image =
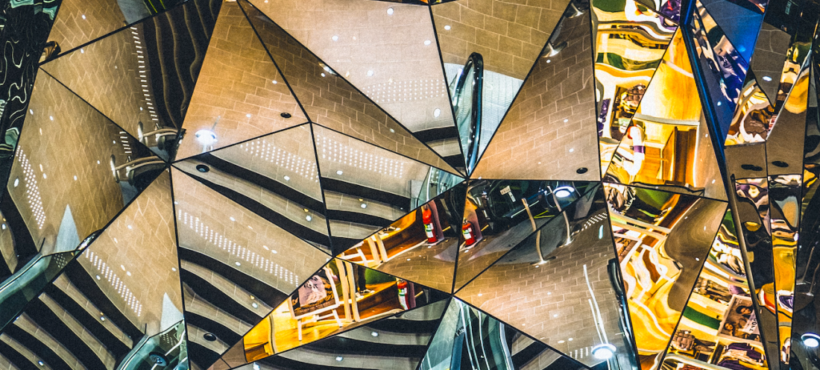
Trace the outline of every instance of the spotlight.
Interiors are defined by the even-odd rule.
[[[210,146],[217,142],[217,137],[215,133],[210,130],[204,129],[196,132],[195,135],[196,140],[203,146]]]
[[[569,197],[572,193],[573,188],[566,186],[562,187],[560,187],[555,190],[555,193],[556,197],[560,198],[564,198]]]
[[[811,348],[817,348],[820,344],[820,338],[817,334],[811,333],[805,333],[801,336],[801,340],[806,347]]]
[[[615,346],[611,344],[607,343],[603,343],[593,347],[592,352],[593,356],[597,359],[602,360],[607,360],[613,357],[616,350]]]

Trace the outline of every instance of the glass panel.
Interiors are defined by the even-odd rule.
[[[769,363],[775,363],[780,347],[776,316],[777,300],[775,288],[775,275],[770,224],[770,204],[769,183],[766,178],[748,178],[736,180],[735,184],[738,218],[741,224],[740,230],[745,245],[752,278],[749,282],[750,289],[754,290],[752,297],[756,304],[760,329]]]
[[[211,0],[193,0],[180,6],[119,31],[91,44],[75,50],[43,65],[43,70],[64,84],[82,98],[166,160],[172,157],[176,145],[177,131],[181,128],[202,63],[215,20],[222,2]]]
[[[239,1],[239,3],[288,83],[311,121],[337,131],[452,173],[459,173],[432,150],[414,136],[389,115],[341,77],[341,71],[332,69],[246,0]]]
[[[440,291],[451,292],[458,248],[461,241],[462,232],[459,227],[464,207],[466,184],[462,184],[444,193],[440,196],[409,213],[394,223],[348,249],[336,257],[405,279],[420,283]]]
[[[632,1],[616,2],[600,0],[592,0],[594,38],[595,44],[595,67],[597,114],[597,126],[601,157],[601,173],[605,173],[615,151],[643,98],[651,79],[661,65],[661,60],[676,31],[680,15],[680,1],[658,1],[659,9],[654,9],[657,3]],[[648,7],[647,3],[651,3],[652,7]],[[684,68],[690,68],[685,63]],[[687,52],[681,47],[683,53]]]
[[[223,4],[207,52],[200,75],[182,126],[190,138],[180,143],[176,158],[185,158],[287,128],[308,121],[303,112],[248,22],[236,2]]]
[[[338,259],[333,259],[299,287],[297,291],[245,335],[242,341],[246,363],[255,361],[364,325],[375,320],[443,300],[447,295],[421,285]],[[224,358],[232,367],[240,365],[234,355],[229,356],[232,350]]]
[[[728,210],[695,285],[671,342],[663,364],[663,368],[680,368],[687,365],[692,368],[727,369],[769,369],[761,340],[755,311],[747,281],[746,269],[731,214]]]
[[[435,303],[372,322],[366,323],[339,336],[328,338],[319,342],[314,342],[281,354],[264,358],[252,364],[237,368],[242,370],[269,369],[313,369],[345,367],[350,368],[360,367],[379,369],[416,370],[429,341],[439,324],[449,300],[443,300]]]
[[[329,67],[340,72],[343,77],[455,168],[464,169],[464,162],[458,144],[458,136],[454,122],[431,17],[427,8],[419,6],[361,0],[347,1],[340,7],[335,1],[321,0],[313,2],[308,6],[312,11],[302,11],[307,6],[300,0],[274,0],[268,2],[252,1],[260,10],[319,57],[328,62]]]
[[[324,221],[325,209],[318,174],[313,143],[309,125],[303,125],[223,149],[199,155],[174,164],[175,167],[185,172],[207,186],[270,222],[307,241],[321,246],[326,251],[330,251],[327,225]]]
[[[613,285],[607,278],[609,261],[615,256],[610,235],[604,193],[600,186],[596,186],[579,200],[563,209],[562,215],[551,220],[459,291],[456,296],[568,356],[574,357],[586,366],[593,366],[603,362],[602,357],[591,355],[605,346],[613,355],[612,361],[622,368],[630,368],[637,363],[623,339],[624,332],[617,318],[621,313]],[[512,308],[508,302],[517,302]],[[540,313],[533,315],[534,309]]]
[[[782,13],[783,9],[775,10],[782,3],[774,2],[771,7],[768,13],[769,16],[765,18],[758,36],[750,66],[755,75],[759,77],[757,82],[770,103],[774,104],[778,94],[778,90],[780,86],[779,77],[782,72],[783,64],[789,48],[791,36],[789,32],[792,27],[786,24],[779,26],[774,26],[771,22],[773,18],[778,18],[772,15],[778,11]]]
[[[806,63],[792,88],[790,93],[778,113],[766,146],[766,153],[768,161],[768,175],[777,175],[798,174],[802,172],[803,146],[806,129],[809,87],[809,63]]]
[[[731,122],[725,144],[727,146],[753,143],[766,141],[774,123],[774,108],[769,102],[768,98],[762,89],[754,74],[750,72],[747,76],[746,82],[742,90],[740,99],[738,105]]]
[[[605,184],[612,228],[627,300],[641,363],[658,361],[654,358],[665,350],[685,306],[688,295],[695,283],[726,208],[726,203],[690,196],[640,188],[609,184]]]
[[[48,39],[54,42],[64,51],[68,51],[123,27],[127,24],[134,23],[182,3],[184,0],[147,1],[139,0],[66,0],[60,2],[60,10]]]
[[[0,206],[4,219],[2,232],[5,236],[0,249],[9,261],[13,261],[17,272],[24,266],[34,264],[45,267],[49,262],[41,257],[76,250],[84,239],[94,236],[154,180],[166,164],[118,127],[46,74],[42,74],[35,85],[38,91],[49,92],[35,95],[29,107],[26,124],[28,134],[21,138],[10,170],[9,181]],[[13,128],[6,134],[7,140],[17,141],[17,129]],[[12,272],[10,268],[1,278],[8,278]],[[29,278],[16,277],[19,284]]]
[[[699,95],[691,69],[688,55],[681,33],[677,31],[664,58],[628,126],[622,126],[617,136],[623,137],[604,178],[608,181],[718,199],[726,199],[724,185],[716,180],[722,178],[700,103]]]
[[[186,315],[191,332],[189,338],[199,351],[207,349],[219,355],[286,299],[302,282],[330,259],[328,255],[259,215],[193,179],[174,168],[173,175],[177,227]],[[308,209],[304,214],[311,217],[312,222],[325,223],[322,217]]]
[[[455,297],[451,302],[420,365],[419,370],[460,369],[512,369],[575,370],[586,369],[583,365],[561,354],[528,336],[459,300]]]
[[[424,203],[464,180],[456,176],[451,176],[440,170],[317,125],[313,127],[322,185],[330,223],[330,231],[333,238],[334,252],[340,253],[403,216],[419,205]]]
[[[593,64],[589,59],[590,20],[588,12],[582,5],[571,3],[536,60],[533,68],[490,144],[473,174],[472,178],[594,180],[599,179],[596,166],[598,155],[595,145],[596,138],[591,121],[595,114],[594,100]],[[484,55],[485,88],[489,88],[489,71],[493,71],[489,61]],[[458,1],[441,6],[462,6]],[[485,115],[482,128],[489,123]],[[434,13],[439,6],[432,8]]]
[[[455,291],[459,289],[547,222],[560,214],[562,210],[582,198],[594,187],[594,183],[582,182],[548,181],[482,180],[469,182],[461,227],[462,242],[459,248],[458,266],[456,273]]]

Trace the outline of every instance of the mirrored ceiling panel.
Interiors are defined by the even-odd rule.
[[[475,170],[473,178],[592,180],[598,179],[596,138],[592,123],[595,117],[593,66],[588,56],[591,52],[590,37],[589,10],[583,10],[583,4],[572,3],[550,36],[549,41],[538,56],[531,71],[508,113],[498,128]]]
[[[747,280],[746,267],[731,213],[727,211],[690,296],[685,309],[667,350],[663,362],[663,368],[679,368],[689,366],[693,368],[722,369],[736,369],[740,366],[753,369],[769,369],[766,354],[762,343],[750,290]]]
[[[601,157],[601,173],[605,173],[615,151],[640,103],[653,76],[660,67],[661,60],[677,29],[680,14],[680,2],[675,1],[651,2],[626,1],[620,2],[592,0],[595,59],[595,69],[597,113],[597,126]],[[656,5],[660,6],[658,10],[653,9]]]
[[[750,66],[750,70],[759,76],[758,83],[768,99],[770,103],[774,104],[780,84],[780,76],[782,72],[783,63],[786,58],[786,54],[789,48],[791,36],[789,32],[791,26],[784,29],[775,26],[769,22],[773,18],[774,8],[766,16],[760,29],[758,37],[751,60]],[[778,2],[771,5],[778,6]]]
[[[554,3],[531,2],[526,4],[491,0],[477,0],[467,2],[453,1],[431,7],[448,84],[467,166],[469,172],[476,168],[475,163],[484,151],[541,53],[552,34],[559,30],[556,26],[562,16],[582,14],[581,9],[588,8],[588,4],[579,1],[568,7],[569,0],[560,0]],[[567,45],[552,37],[557,43],[545,47],[559,51]],[[478,81],[474,86],[470,80]]]
[[[262,217],[204,185],[183,172],[173,169],[177,221],[182,267],[191,266],[192,281],[208,280],[213,276],[212,288],[220,290],[230,283],[230,292],[248,291],[247,295],[236,293],[249,306],[255,306],[254,301],[260,301],[274,308],[306,278],[329,259],[328,255]],[[206,285],[189,283],[184,274],[183,282],[191,287],[196,294],[206,298],[218,296],[219,291],[210,295],[196,290]],[[238,317],[251,325],[255,314],[260,320],[268,311],[254,307],[254,315]],[[208,300],[212,303],[230,305],[230,302]],[[325,222],[317,216],[314,222]]]
[[[495,317],[587,366],[595,366],[605,361],[592,354],[599,346],[609,348],[614,355],[611,360],[623,369],[637,365],[633,351],[623,339],[618,298],[612,287],[608,267],[615,254],[609,229],[604,191],[597,186],[546,224],[456,293],[456,297]],[[511,307],[508,302],[518,302]],[[591,347],[591,353],[584,352]],[[540,312],[533,316],[532,311]]]
[[[31,133],[18,140],[19,129],[13,128],[6,131],[7,146],[16,149],[16,157],[8,158],[9,180],[0,208],[4,217],[2,230],[5,235],[0,246],[4,259],[5,270],[1,301],[9,305],[2,312],[9,315],[22,308],[22,304],[35,297],[38,291],[54,277],[87,241],[95,236],[141,192],[148,186],[165,167],[165,163],[130,136],[48,75],[42,74],[34,89],[43,92],[35,97],[29,106],[25,128]],[[10,318],[4,315],[0,327]]]
[[[451,111],[447,85],[442,67],[436,37],[428,7],[363,0],[314,0],[309,2],[290,0],[261,1],[253,0],[253,4],[291,35],[308,48],[379,106],[455,168],[465,168],[459,145],[459,136]],[[314,27],[316,23],[323,24],[320,28]]]
[[[42,65],[42,69],[65,85],[98,110],[165,159],[172,157],[176,143],[177,131],[181,128],[202,63],[215,20],[222,2],[214,0],[192,0],[185,4],[114,33],[96,42],[80,48]]]
[[[700,102],[699,95],[681,32],[677,32],[669,47],[629,125],[611,134],[621,137],[621,142],[614,154],[604,179],[608,181],[718,199],[726,199],[723,183],[720,179],[720,169]]]
[[[454,289],[458,290],[489,266],[550,220],[559,216],[564,209],[576,203],[593,189],[596,183],[586,182],[491,180],[473,180],[468,185],[461,230],[463,240],[459,246],[458,266],[456,272]]]
[[[328,251],[330,247],[327,225],[323,217],[326,213],[316,164],[314,148],[309,125],[301,125],[284,131],[197,156],[175,163],[175,167],[195,178],[205,185],[268,221],[291,233]]]
[[[714,20],[722,29],[726,33],[726,37],[736,46],[739,53],[744,59],[748,61],[752,59],[753,54],[758,35],[758,31],[763,23],[764,13],[768,4],[769,0],[742,0],[734,2],[726,1],[705,0],[702,3],[712,16]]]
[[[667,347],[686,305],[686,300],[696,281],[727,207],[726,203],[708,199],[656,190],[610,184],[604,184],[610,215],[610,220],[630,317],[641,363],[654,361]]]
[[[777,175],[800,174],[802,171],[803,147],[807,121],[808,98],[810,85],[809,60],[807,59],[789,94],[778,113],[774,122],[772,130],[766,145],[766,151],[768,163],[768,175]]]
[[[49,42],[53,42],[63,51],[68,51],[123,27],[164,11],[184,2],[184,0],[150,1],[134,0],[67,0],[60,2],[60,7],[49,37]]]
[[[464,180],[460,177],[358,140],[354,138],[314,124],[313,131],[321,178],[335,253],[343,251],[386,226]]]
[[[415,137],[404,127],[342,77],[340,70],[335,70],[317,57],[259,10],[245,0],[239,3],[263,43],[286,79],[311,121],[345,134],[394,152],[453,173],[459,173],[429,147]]]
[[[169,175],[165,171],[121,215],[93,240],[77,259],[66,267],[65,272],[50,284],[27,305],[24,313],[5,330],[12,338],[35,353],[43,353],[39,364],[48,361],[51,368],[96,368],[100,369],[137,368],[156,361],[151,355],[157,352],[167,364],[185,363],[184,327],[179,282],[179,276]],[[61,359],[57,360],[40,350],[46,346]]]
[[[461,183],[432,200],[415,209],[389,226],[380,230],[337,256],[338,258],[419,283],[441,291],[451,292],[455,270],[457,253],[462,240],[462,212],[465,200],[466,183]]]
[[[186,140],[181,140],[176,158],[181,159],[220,148],[306,122],[307,118],[295,99],[241,10],[236,2],[229,2],[222,5],[207,52],[182,128],[186,131]]]
[[[291,370],[313,370],[333,368],[416,370],[433,335],[438,327],[449,300],[443,300],[432,304],[367,323],[336,336],[316,341],[278,355],[272,356],[238,368],[244,370],[264,369]]]
[[[584,365],[562,354],[508,325],[465,303],[457,298],[453,298],[449,305],[418,369],[422,370],[468,368],[491,368],[557,370],[577,370],[588,369]]]
[[[311,343],[319,344],[321,339],[357,328],[406,311],[417,310],[440,301],[446,301],[446,294],[418,284],[338,259],[333,259],[317,271],[287,299],[243,337],[239,348],[235,347],[222,357],[229,366],[234,367],[266,358]]]

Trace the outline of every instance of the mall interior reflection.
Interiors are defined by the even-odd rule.
[[[817,195],[820,171],[820,2],[813,0],[16,0],[0,2],[0,278],[0,369],[231,370],[820,370],[820,205]]]

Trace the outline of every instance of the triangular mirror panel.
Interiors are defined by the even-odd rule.
[[[96,42],[80,48],[42,65],[43,69],[93,106],[165,159],[172,157],[179,130],[189,104],[221,2],[211,5],[209,0],[192,0],[185,4],[114,33]]]
[[[597,139],[593,128],[595,119],[593,65],[588,57],[591,52],[589,10],[572,12],[570,7],[553,32],[525,81],[509,112],[501,123],[476,167],[472,177],[504,179],[534,179],[594,180],[599,178],[597,171]]]
[[[323,191],[327,208],[330,231],[333,238],[334,253],[339,253],[386,226],[450,188],[462,182],[463,178],[337,132],[318,125],[312,125]]]
[[[310,126],[306,124],[200,155],[175,163],[175,167],[195,178],[208,187],[288,232],[329,251],[329,236],[324,216],[326,212],[319,180]]]
[[[389,226],[380,230],[337,256],[347,261],[369,267],[379,271],[422,284],[441,291],[450,292],[452,288],[458,250],[462,240],[462,212],[465,200],[466,183],[462,183],[448,190],[434,199],[415,209]]]
[[[717,199],[726,200],[725,188],[722,181],[718,182],[720,171],[715,150],[709,137],[709,129],[700,102],[697,86],[691,70],[689,59],[682,35],[677,31],[642,100],[628,126],[621,132],[622,138],[604,177],[605,181],[627,184]]]
[[[229,366],[234,367],[255,361],[339,334],[383,318],[447,300],[448,295],[421,285],[338,259],[332,259],[315,273],[292,295],[245,335],[241,341],[224,355],[223,359]]]
[[[236,2],[227,2],[222,5],[206,55],[182,127],[186,132],[186,140],[180,142],[176,158],[181,159],[230,145],[306,122],[306,117],[260,41]]]
[[[453,168],[464,168],[464,163],[459,145],[457,128],[450,107],[446,81],[428,8],[391,2],[376,2],[368,0],[315,0],[311,2],[288,0],[258,1],[250,1],[281,27],[342,75],[353,85],[447,161]],[[312,26],[319,21],[323,26],[318,29]],[[403,50],[414,50],[405,54]]]
[[[721,222],[727,207],[726,203],[692,196],[613,184],[604,184],[619,267],[624,283],[624,294],[629,310],[639,357],[642,364],[666,349],[685,306],[688,295],[695,283]]]
[[[552,181],[484,180],[476,180],[469,183],[461,228],[462,242],[459,248],[454,290],[459,289],[518,244],[552,219],[559,218],[564,209],[569,208],[589,197],[596,183],[586,182]]]
[[[274,22],[246,0],[239,3],[258,35],[289,84],[311,121],[317,123],[375,145],[453,173],[458,173],[431,149],[416,138],[406,129],[340,76],[341,71],[333,70]]]
[[[62,51],[68,51],[121,28],[128,24],[132,24],[182,3],[186,0],[171,0],[146,3],[140,0],[66,0],[60,2],[59,10],[49,36],[49,41],[56,43]],[[218,5],[219,0],[211,0],[209,6]],[[205,15],[215,19],[215,14],[204,13]]]

